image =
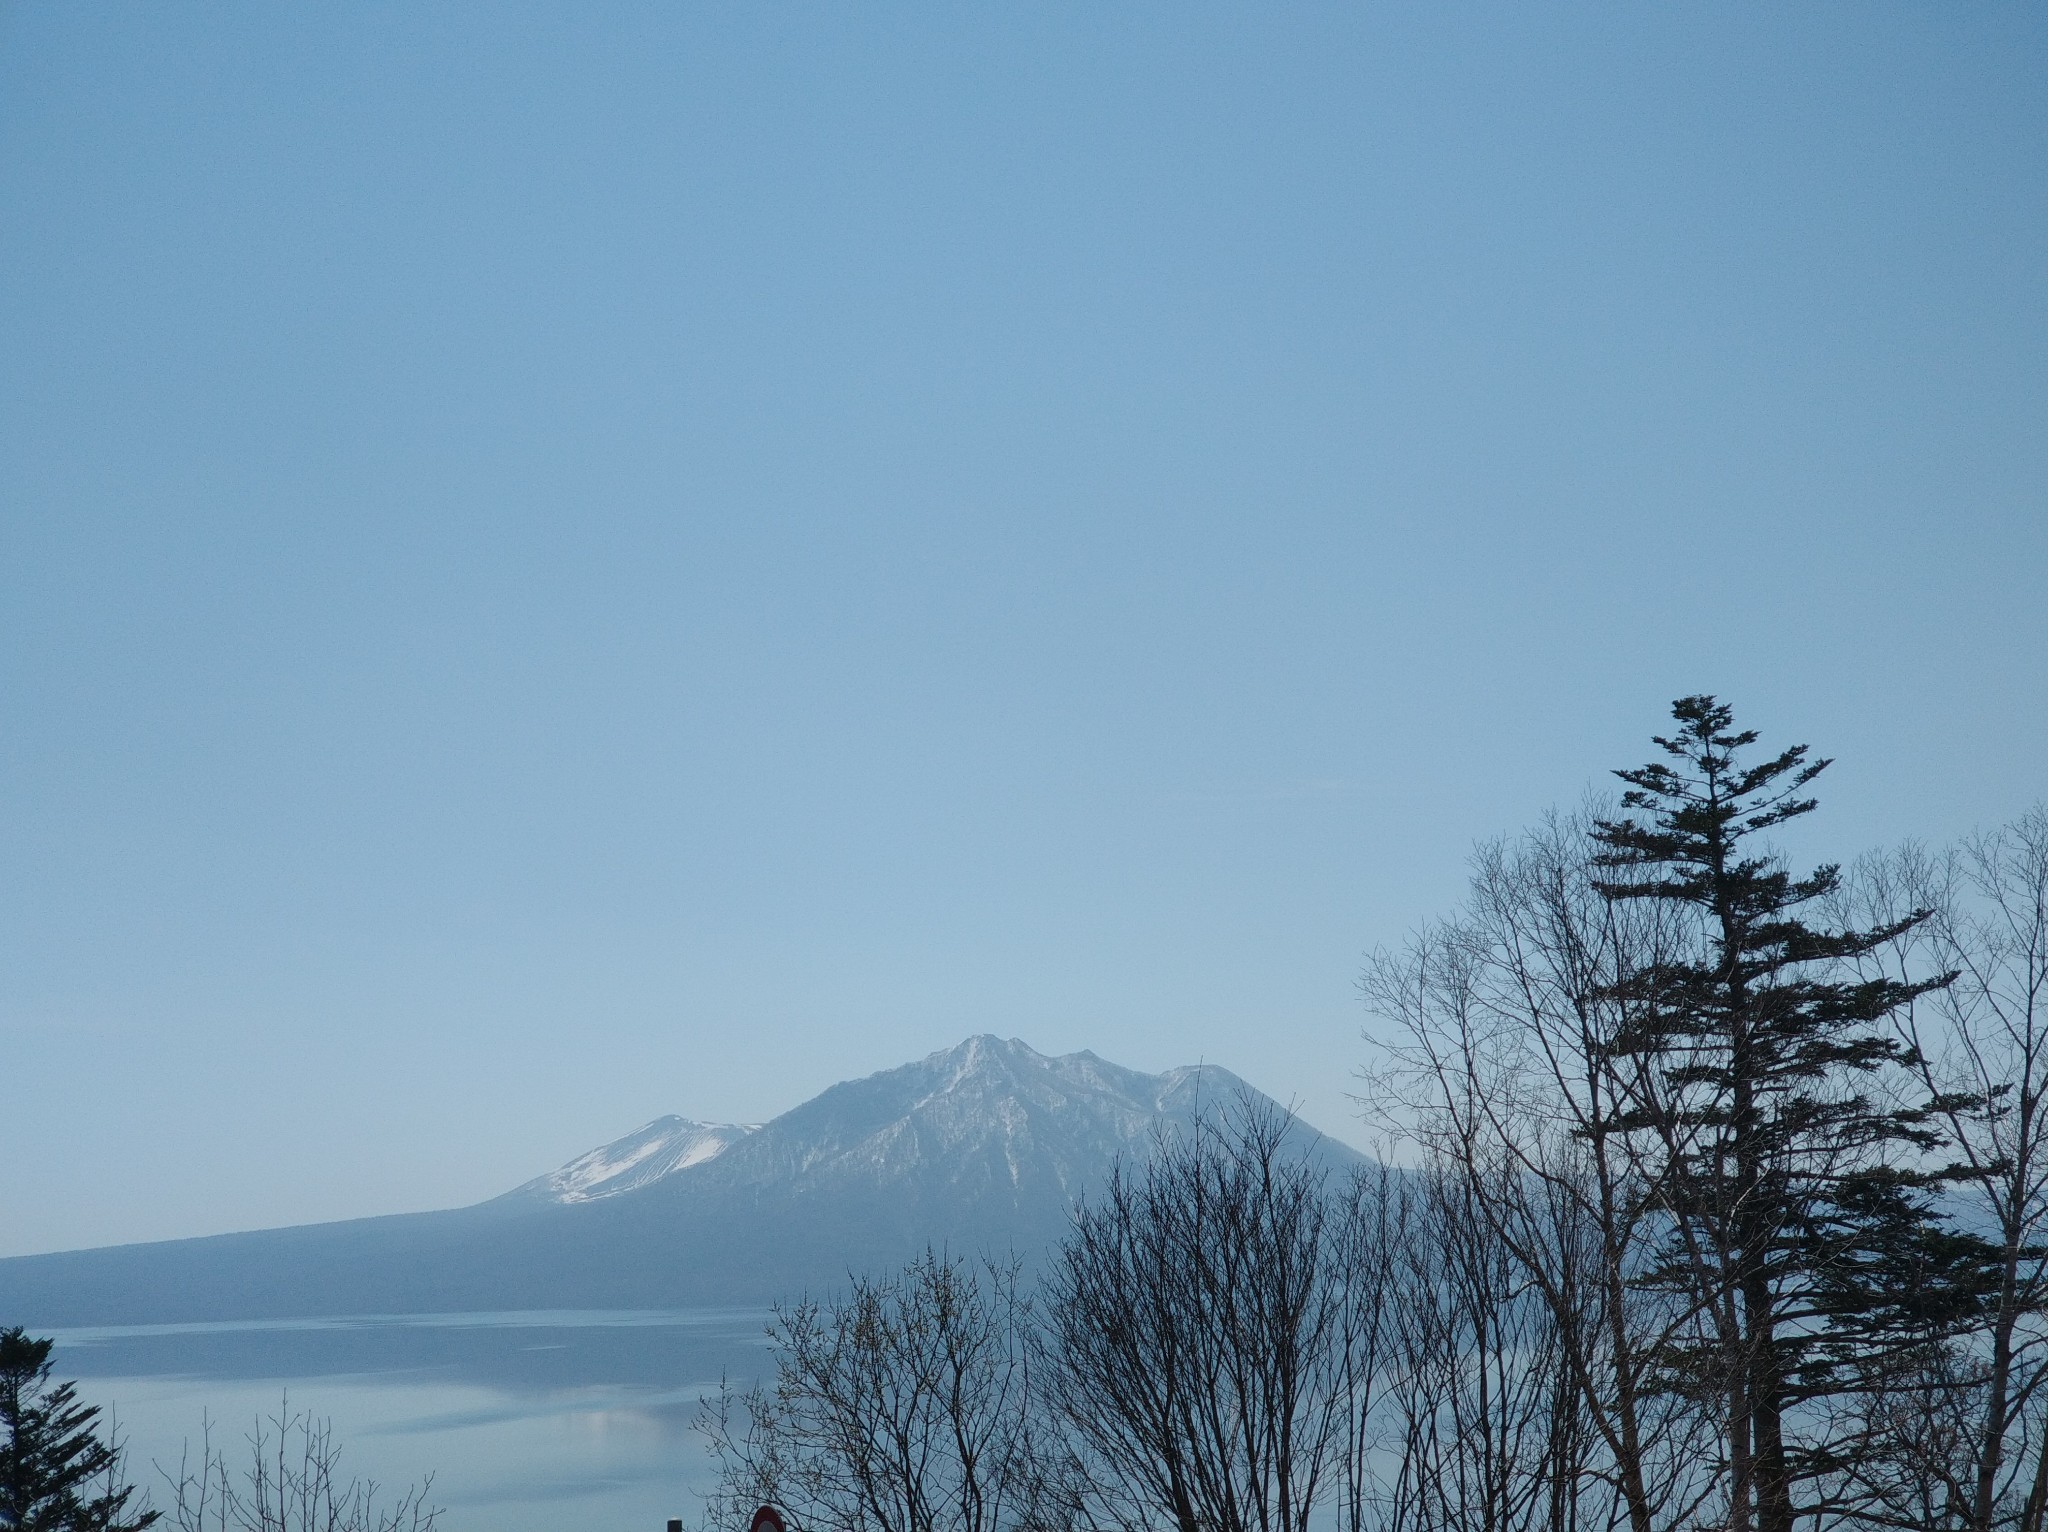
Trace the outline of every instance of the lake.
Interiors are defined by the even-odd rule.
[[[700,1396],[716,1390],[721,1375],[752,1382],[770,1368],[762,1310],[548,1311],[91,1328],[53,1331],[57,1376],[77,1381],[82,1398],[114,1413],[130,1451],[130,1478],[167,1503],[155,1464],[174,1474],[186,1442],[196,1449],[205,1418],[236,1469],[248,1455],[243,1436],[288,1395],[291,1409],[330,1419],[343,1450],[341,1473],[399,1487],[431,1473],[443,1532],[660,1532],[669,1517],[697,1518],[710,1467],[691,1423]]]

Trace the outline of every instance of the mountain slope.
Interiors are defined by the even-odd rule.
[[[504,1196],[560,1204],[586,1202],[634,1191],[716,1157],[753,1130],[747,1125],[702,1123],[671,1115],[657,1119],[631,1134],[583,1154],[557,1170],[521,1185]]]
[[[837,1285],[849,1270],[900,1265],[926,1243],[1037,1254],[1063,1233],[1071,1204],[1117,1162],[1239,1098],[1266,1099],[1214,1065],[1145,1075],[1083,1053],[1047,1058],[1018,1041],[977,1036],[925,1059],[834,1087],[755,1130],[666,1118],[474,1208],[0,1260],[0,1322],[30,1324],[140,1323],[366,1313],[763,1304],[791,1292]],[[1334,1169],[1359,1161],[1354,1152],[1304,1130],[1301,1150]]]

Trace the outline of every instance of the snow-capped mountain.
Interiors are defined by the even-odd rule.
[[[983,1034],[909,1064],[838,1085],[765,1125],[706,1124],[675,1116],[664,1117],[516,1188],[508,1196],[574,1204],[639,1191],[725,1155],[717,1173],[695,1176],[682,1187],[815,1188],[853,1182],[917,1182],[926,1194],[938,1183],[982,1193],[1042,1189],[1068,1199],[1117,1155],[1148,1147],[1152,1135],[1257,1093],[1232,1073],[1215,1066],[1187,1066],[1152,1075],[1108,1063],[1090,1052],[1048,1057],[1020,1041]]]
[[[737,1144],[707,1179],[819,1189],[857,1184],[895,1184],[928,1195],[943,1187],[973,1196],[1045,1191],[1065,1204],[1123,1153],[1148,1151],[1152,1137],[1258,1093],[1236,1076],[1216,1066],[1180,1067],[1155,1076],[1109,1063],[1090,1052],[1048,1057],[1016,1039],[979,1035],[921,1060],[830,1088]]]
[[[1087,1053],[1043,1056],[1020,1041],[978,1035],[927,1058],[833,1087],[758,1128],[663,1118],[489,1201],[464,1209],[0,1260],[0,1319],[46,1326],[476,1310],[764,1305],[786,1295],[838,1286],[850,1271],[891,1269],[930,1244],[1035,1259],[1065,1234],[1072,1207],[1122,1159],[1146,1156],[1161,1139],[1242,1100],[1273,1106],[1230,1072],[1207,1064],[1148,1075]],[[1353,1151],[1301,1125],[1298,1150],[1333,1171],[1361,1162]]]
[[[585,1202],[633,1191],[669,1175],[713,1159],[758,1125],[703,1123],[672,1115],[664,1116],[619,1139],[581,1155],[559,1169],[525,1183],[509,1194],[561,1204]]]

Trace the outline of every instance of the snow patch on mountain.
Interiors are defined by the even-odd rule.
[[[669,1114],[613,1142],[587,1152],[554,1171],[521,1185],[512,1194],[557,1203],[588,1202],[636,1190],[675,1173],[713,1160],[753,1130],[753,1125],[704,1123]]]

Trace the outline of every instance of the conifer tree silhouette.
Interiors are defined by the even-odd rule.
[[[1916,1058],[1884,1023],[1893,1012],[1954,975],[1913,983],[1857,976],[1845,966],[1927,918],[1921,910],[1875,930],[1818,930],[1801,911],[1836,890],[1840,870],[1830,864],[1799,878],[1749,840],[1816,808],[1806,789],[1829,764],[1798,744],[1754,765],[1742,759],[1758,734],[1736,730],[1730,707],[1704,694],[1673,703],[1677,731],[1656,741],[1669,760],[1621,772],[1626,815],[1595,826],[1607,899],[1670,901],[1690,918],[1697,938],[1685,955],[1625,975],[1616,990],[1635,1018],[1619,1050],[1639,1056],[1652,1089],[1617,1126],[1656,1146],[1672,1230],[1648,1282],[1696,1302],[1703,1322],[1695,1344],[1673,1348],[1670,1380],[1720,1410],[1731,1488],[1728,1524],[1738,1532],[1792,1532],[1797,1518],[1831,1508],[1831,1488],[1869,1442],[1855,1426],[1859,1400],[1969,1318],[1986,1282],[1991,1248],[1937,1216],[1934,1191],[1955,1173],[1938,1162],[1944,1143],[1932,1102],[1907,1103],[1879,1086],[1903,1084]]]
[[[134,1488],[121,1482],[119,1450],[97,1435],[98,1408],[79,1404],[74,1385],[51,1383],[51,1340],[31,1338],[19,1327],[0,1329],[0,1510],[0,1528],[7,1532],[141,1532],[159,1519],[156,1511],[128,1509]]]

